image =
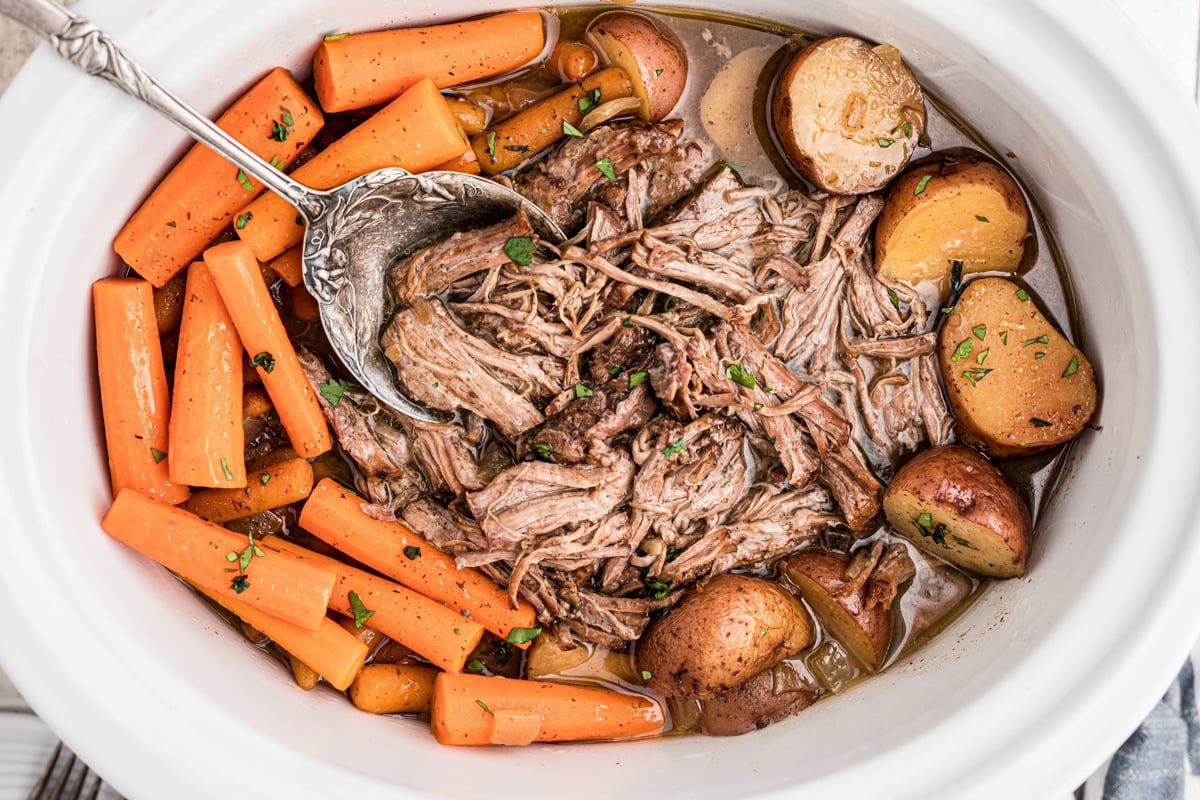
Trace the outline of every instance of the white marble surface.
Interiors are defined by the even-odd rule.
[[[1200,100],[1200,0],[1112,0],[1131,21],[1131,29],[1148,39],[1154,51],[1179,82],[1182,89],[1192,98]],[[12,712],[21,713],[20,729],[27,732],[27,743],[36,750],[34,762],[46,757],[53,742],[52,734],[29,717],[18,693],[5,674],[0,669],[0,724]],[[0,94],[19,70],[37,40],[32,35],[5,19],[0,18]],[[0,800],[18,800],[25,797],[27,790],[20,787],[23,780],[31,784],[37,771],[5,772],[5,764],[0,763],[0,777],[16,775],[12,782],[0,779]],[[1192,654],[1200,661],[1200,645]],[[1195,794],[1190,786],[1188,796]],[[5,754],[0,751],[0,762]]]

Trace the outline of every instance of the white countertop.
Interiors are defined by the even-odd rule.
[[[1138,32],[1150,41],[1154,50],[1190,97],[1200,100],[1200,0],[1112,0],[1131,19],[1131,32]],[[0,17],[0,94],[17,72],[36,40],[26,32],[7,20]],[[0,670],[0,720],[6,711],[22,710],[26,707],[8,678]],[[5,773],[4,764],[0,763],[0,800],[18,800],[25,797],[25,792],[13,787],[9,777],[18,784],[26,773]],[[29,745],[47,755],[53,744],[53,733],[43,728],[31,728],[26,721],[23,730],[28,730]],[[31,785],[36,771],[35,767],[26,777]],[[1192,654],[1200,661],[1200,646]],[[0,762],[4,759],[4,750],[0,747]],[[1188,797],[1194,796],[1190,786]]]

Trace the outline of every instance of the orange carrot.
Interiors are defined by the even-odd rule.
[[[361,710],[379,714],[410,713],[429,713],[437,670],[426,666],[381,663],[372,663],[361,670],[350,687],[348,695],[352,703]]]
[[[287,653],[318,674],[340,691],[348,689],[363,666],[368,652],[367,646],[328,617],[322,617],[316,629],[307,629],[269,615],[241,600],[193,584],[200,592],[264,634]]]
[[[467,137],[472,136],[480,132],[486,127],[488,116],[487,111],[478,104],[459,97],[448,96],[446,99],[457,122]]]
[[[511,608],[505,591],[483,573],[469,568],[457,568],[452,557],[432,545],[402,523],[376,520],[362,511],[362,499],[344,489],[330,478],[319,482],[302,509],[299,521],[301,527],[352,558],[388,575],[406,586],[469,616],[500,637],[507,638],[516,630],[534,628],[535,609],[524,601],[518,601],[517,608]],[[524,647],[525,642],[513,642]]]
[[[316,299],[303,284],[289,287],[292,314],[297,320],[305,322],[316,322],[320,320],[320,307]]]
[[[526,744],[535,741],[541,742],[616,739],[648,735],[661,731],[664,725],[663,707],[649,697],[602,688],[462,673],[442,673],[436,678],[431,713],[431,726],[438,743],[449,745]]]
[[[258,417],[274,408],[269,397],[261,386],[244,386],[243,390],[242,415],[243,419]],[[239,379],[241,379],[241,370],[239,366]]]
[[[467,146],[447,103],[430,80],[421,80],[399,97],[293,172],[291,176],[304,185],[318,189],[332,188],[366,173],[385,167],[400,167],[411,172],[422,172],[461,153]],[[266,262],[302,241],[304,227],[295,209],[275,193],[268,193],[245,208],[250,218],[237,234],[252,247],[257,258]]]
[[[359,620],[360,615],[374,628],[431,662],[448,671],[459,672],[483,636],[483,626],[421,594],[396,583],[303,548],[283,538],[272,536],[263,540],[263,547],[269,551],[275,549],[334,567],[339,572],[330,603],[330,609]],[[352,592],[358,599],[358,603],[350,596]]]
[[[320,679],[320,675],[314,670],[293,655],[289,654],[289,664],[292,670],[294,679],[298,686],[307,691],[314,689]]]
[[[501,74],[531,61],[541,53],[545,43],[544,27],[540,14],[528,11],[501,14],[475,20],[420,28],[410,28],[353,34],[323,41],[314,57],[314,80],[317,97],[325,111],[346,111],[389,101],[422,78],[432,78],[438,89]]]
[[[285,251],[268,262],[266,266],[270,269],[291,287],[299,286],[303,281],[302,264],[302,247],[298,245]]]
[[[598,58],[594,50],[583,42],[569,40],[557,42],[549,57],[549,64],[551,68],[563,82],[571,82],[579,80],[597,67]]]
[[[311,491],[313,484],[313,471],[308,459],[294,458],[252,473],[243,488],[217,489],[208,489],[194,493],[183,507],[192,513],[211,522],[220,523],[243,518],[305,499]]]
[[[204,257],[245,348],[255,366],[294,449],[300,456],[313,457],[330,449],[332,445],[328,426],[313,389],[301,367],[253,254],[245,243],[235,241],[217,245],[205,251]]]
[[[205,247],[228,225],[239,222],[238,212],[264,190],[262,185],[245,177],[238,168],[201,144],[193,146],[121,229],[114,241],[114,249],[133,269],[159,287],[199,256]],[[323,127],[324,118],[314,102],[304,93],[287,70],[277,66],[219,117],[216,124],[261,157],[284,169]]]
[[[170,482],[167,460],[170,407],[167,382],[153,304],[153,289],[148,282],[133,278],[105,278],[92,284],[96,332],[97,365],[111,482],[114,496],[124,488],[132,488],[169,503],[183,502],[188,496],[188,487]]]
[[[617,67],[611,67],[592,74],[552,95],[536,102],[514,115],[492,125],[483,132],[471,137],[471,143],[483,171],[488,174],[495,174],[509,170],[569,135],[567,125],[578,126],[584,115],[580,108],[580,100],[588,96],[593,105],[633,96],[634,90],[627,73]]]
[[[264,612],[309,630],[315,630],[324,618],[337,573],[330,567],[281,553],[267,553],[250,538],[204,520],[185,510],[153,500],[133,490],[123,489],[101,521],[101,527],[113,537],[171,570],[189,582],[225,597],[232,597]]]
[[[169,427],[170,452],[168,458],[171,479],[177,483],[193,486],[230,488],[246,486],[242,405],[242,344],[208,267],[201,261],[189,268],[179,340],[173,389],[173,404]]]

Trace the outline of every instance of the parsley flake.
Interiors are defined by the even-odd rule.
[[[337,406],[342,398],[346,389],[353,385],[351,382],[331,377],[327,382],[318,385],[318,389],[323,398],[333,406]]]
[[[958,344],[951,357],[951,361],[953,362],[967,358],[971,353],[973,349],[973,338],[967,337]]]
[[[644,579],[644,584],[653,594],[653,598],[657,600],[665,598],[671,592],[671,585],[655,577],[649,577]]]
[[[664,68],[656,68],[654,72],[656,77],[660,76],[664,72]]]
[[[270,481],[272,477],[270,473],[265,471],[261,473],[260,478],[261,485],[266,486]]]
[[[281,120],[283,124],[290,127],[294,125],[294,119],[289,109],[281,106],[280,108],[281,114]]]
[[[894,139],[884,138],[878,138],[877,141],[878,146],[882,148],[887,148],[896,142]]]
[[[276,362],[271,353],[264,351],[257,354],[251,358],[250,362],[251,366],[260,367],[268,374],[272,373],[275,367]]]
[[[229,481],[233,480],[233,476],[228,466],[227,460],[224,456],[220,459],[220,463],[225,477],[225,480]]]
[[[983,215],[976,214],[975,217],[978,221],[983,222],[988,224],[989,220],[986,216],[981,216]]]
[[[1022,302],[1028,302],[1029,296],[1025,289],[1021,288],[1015,291],[1015,293],[1018,299]]]
[[[595,163],[596,168],[609,180],[612,181],[616,181],[616,175],[614,167],[610,158],[608,157],[604,157]]]
[[[888,133],[893,135],[902,130],[905,137],[910,136],[912,132],[912,125],[910,121],[905,121],[900,123]]]
[[[167,457],[167,453],[152,447],[151,446],[150,451],[155,463],[160,463]]]
[[[725,377],[735,382],[744,387],[752,389],[755,388],[757,382],[755,376],[747,371],[743,365],[739,363],[734,363],[727,366],[725,370]]]
[[[375,611],[369,609],[364,605],[359,596],[355,591],[350,591],[348,595],[350,606],[349,610],[353,616],[355,628],[362,628],[370,617],[374,615]]]
[[[1076,373],[1079,365],[1077,356],[1073,355],[1070,361],[1062,374],[1062,378],[1070,377]]]
[[[990,348],[984,350],[979,352],[976,357],[976,363],[982,365],[990,352]]]
[[[1036,427],[1046,427],[1051,426],[1052,423],[1039,418],[1034,417],[1029,419],[1030,423]]]
[[[1048,335],[1043,334],[1042,336],[1026,340],[1022,346],[1025,347],[1035,343],[1048,344]]]
[[[172,220],[173,221],[169,221],[165,224],[169,227],[175,228],[178,226],[177,225],[176,221]]]
[[[238,595],[248,589],[250,585],[246,575],[237,575],[232,580],[231,587]]]
[[[648,372],[644,371],[635,371],[628,374],[628,388],[632,389],[641,384],[646,382],[648,378]]]
[[[505,637],[506,642],[514,644],[522,644],[531,641],[539,635],[542,631],[541,627],[529,628],[512,628]]]
[[[245,191],[253,191],[253,185],[250,179],[243,170],[239,169],[236,176],[237,181]]]
[[[574,396],[578,399],[592,397],[594,392],[582,383],[577,382],[574,386]]]
[[[553,447],[548,443],[528,440],[527,444],[529,448],[539,460],[545,461],[549,461],[553,454]]]
[[[723,161],[720,163],[720,167],[729,169],[734,172],[739,173],[743,171],[744,167],[742,166]]]
[[[335,41],[340,40],[345,38],[350,35],[347,33],[336,33],[334,34],[328,34],[323,37],[323,41]]]
[[[961,373],[973,387],[984,377],[993,370],[989,368],[977,367],[966,370]]]
[[[593,109],[599,104],[601,93],[599,87],[587,92],[578,99],[577,106],[581,114],[586,114]]]
[[[653,676],[652,671],[643,669],[641,672],[641,676],[644,681],[649,681]]]
[[[900,306],[900,302],[897,294],[893,288],[887,287],[886,289],[889,299],[895,308],[899,310]]]
[[[565,135],[571,136],[577,138],[584,138],[584,134],[577,128],[567,120],[563,118],[562,125],[562,130]]]
[[[475,700],[475,703],[480,707],[488,714],[495,717],[494,713],[483,700]]]
[[[531,264],[536,247],[531,237],[527,236],[508,237],[503,249],[505,255],[515,263],[522,266],[527,266]]]
[[[913,192],[914,196],[918,196],[924,192],[929,182],[933,176],[932,174],[925,174],[919,181]]]
[[[669,458],[678,455],[683,450],[684,444],[684,438],[681,437],[677,440],[667,445],[662,451],[662,455]]]
[[[414,560],[421,557],[421,547],[410,545],[403,548],[403,552],[406,558],[410,560]]]
[[[972,327],[972,331],[976,338],[982,341],[986,335],[987,329],[986,323]]]
[[[252,212],[247,211],[237,216],[235,220],[235,227],[238,231],[244,229],[246,225],[252,218]]]
[[[486,136],[486,152],[493,164],[495,161],[495,148],[497,135],[495,131],[489,131]]]
[[[290,127],[278,121],[272,120],[272,129],[271,138],[280,142],[285,142],[290,134]]]
[[[470,673],[482,673],[485,668],[484,664],[479,659],[473,659],[465,664],[464,669]]]
[[[282,171],[285,165],[283,158],[277,154],[272,156],[269,162],[270,166],[278,170]]]

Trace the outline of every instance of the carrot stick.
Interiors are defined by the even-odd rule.
[[[431,726],[438,743],[449,745],[526,744],[532,742],[572,741],[628,738],[660,732],[664,725],[663,708],[649,697],[602,688],[462,673],[442,673],[435,679]]]
[[[437,670],[426,666],[379,663],[372,663],[361,670],[350,687],[348,695],[352,703],[361,710],[379,714],[408,713],[429,713]]]
[[[577,127],[583,116],[578,102],[589,95],[592,106],[634,95],[634,89],[627,74],[618,67],[611,67],[592,74],[552,95],[536,102],[514,115],[492,125],[483,132],[471,137],[471,143],[483,171],[488,174],[496,174],[510,169],[554,144],[568,134],[565,124]],[[598,90],[598,97],[590,97]]]
[[[271,410],[273,406],[265,390],[259,386],[243,387],[242,415],[243,419],[255,418]],[[241,379],[241,370],[239,366],[239,379]]]
[[[299,686],[306,691],[313,689],[319,681],[320,676],[317,672],[294,656],[289,654],[289,664],[292,670],[294,679]]]
[[[304,185],[318,189],[332,188],[366,173],[385,167],[400,167],[411,172],[421,172],[460,154],[468,145],[459,130],[447,103],[431,81],[426,79],[418,82],[389,104],[293,172],[291,176]],[[250,245],[258,259],[266,262],[302,241],[304,227],[295,209],[275,193],[268,193],[246,207],[244,212],[251,215],[246,224],[235,232]]]
[[[204,257],[245,348],[255,366],[294,449],[302,457],[315,457],[332,447],[328,426],[313,389],[301,367],[251,250],[244,242],[226,242],[205,250]]]
[[[105,278],[92,284],[96,331],[97,368],[113,496],[125,488],[131,488],[169,503],[183,502],[188,496],[188,486],[170,482],[167,459],[170,405],[166,375],[153,304],[153,289],[148,282],[134,278]]]
[[[292,314],[297,320],[305,322],[315,322],[320,320],[320,307],[315,297],[308,290],[303,284],[289,287]]]
[[[329,608],[344,615],[354,617],[354,600],[349,596],[352,591],[358,599],[360,614],[369,613],[369,625],[447,671],[460,671],[484,634],[483,626],[425,596],[396,583],[313,552],[280,537],[273,536],[265,539],[261,545],[268,551],[275,549],[331,566],[338,571]]]
[[[159,287],[199,256],[205,247],[227,226],[238,221],[238,212],[265,189],[259,182],[245,179],[238,168],[203,145],[194,145],[128,220],[113,242],[115,250],[135,271]],[[323,127],[324,118],[314,102],[305,94],[286,69],[276,67],[240,98],[217,120],[217,124],[262,158],[285,168]]]
[[[183,507],[192,513],[211,522],[221,523],[250,516],[267,510],[281,507],[305,499],[311,491],[313,484],[313,472],[311,464],[304,458],[294,458],[248,475],[249,479],[243,488],[207,489],[193,494]]]
[[[439,89],[504,73],[531,61],[541,53],[546,41],[542,17],[536,12],[513,12],[471,21],[424,27],[361,33],[321,42],[314,57],[314,80],[317,97],[325,111],[346,111],[390,101],[421,78],[431,78]]]
[[[328,617],[321,617],[316,629],[307,629],[271,616],[239,599],[218,593],[195,585],[200,592],[264,634],[290,655],[318,674],[340,691],[348,689],[363,666],[368,650],[366,645]],[[299,680],[299,676],[294,669],[294,676]]]
[[[242,343],[206,263],[198,262],[189,267],[183,314],[180,328],[169,430],[170,451],[168,459],[171,479],[177,483],[193,486],[230,488],[246,486],[243,423]]]
[[[189,582],[225,597],[230,597],[306,629],[315,630],[323,621],[337,572],[330,567],[281,553],[266,553],[251,539],[204,520],[185,510],[156,501],[131,489],[123,489],[101,521],[101,527],[113,537],[171,570]]]
[[[331,478],[319,482],[302,508],[299,523],[303,528],[350,557],[386,574],[399,582],[476,620],[488,630],[503,638],[516,629],[529,629],[535,625],[535,611],[527,602],[519,600],[516,609],[510,607],[506,592],[481,572],[470,568],[458,569],[452,557],[432,545],[402,523],[376,520],[361,511],[362,499],[342,488]]]
[[[472,136],[482,131],[486,126],[488,115],[486,110],[478,104],[459,97],[446,97],[447,101],[457,122],[467,136]]]
[[[302,264],[302,247],[298,245],[285,251],[268,262],[266,266],[291,287],[299,286],[303,281]]]

